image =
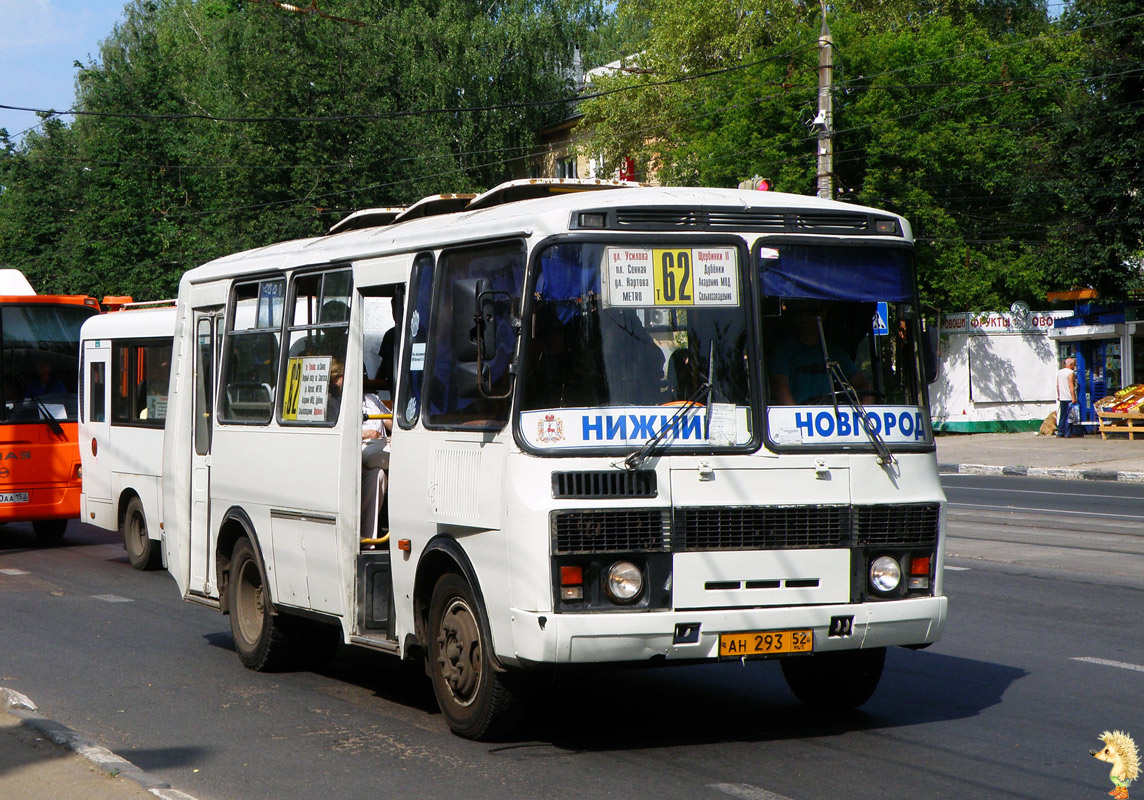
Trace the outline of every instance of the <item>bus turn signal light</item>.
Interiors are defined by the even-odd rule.
[[[915,556],[911,558],[910,565],[910,576],[929,576],[930,572],[931,558],[928,554],[925,556]]]
[[[560,566],[561,596],[562,600],[583,600],[583,570],[581,566]]]

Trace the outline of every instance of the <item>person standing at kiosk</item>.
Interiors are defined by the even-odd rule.
[[[1069,423],[1069,413],[1070,405],[1077,402],[1076,385],[1077,381],[1075,369],[1076,365],[1076,359],[1072,357],[1065,358],[1064,366],[1057,372],[1057,391],[1058,407],[1057,428],[1056,437],[1066,437],[1071,433]]]

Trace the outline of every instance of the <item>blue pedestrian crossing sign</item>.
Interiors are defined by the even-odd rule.
[[[874,335],[886,335],[889,333],[888,316],[888,302],[883,301],[876,303],[876,310],[872,322]]]

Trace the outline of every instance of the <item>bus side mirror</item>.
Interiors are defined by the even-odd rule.
[[[924,327],[922,345],[922,357],[926,383],[931,384],[936,381],[940,373],[939,350],[939,332],[938,328],[927,323],[923,323]]]
[[[455,282],[452,287],[454,320],[458,323],[454,329],[454,348],[458,362],[482,362],[491,359],[495,351],[495,302],[486,279],[472,279]]]

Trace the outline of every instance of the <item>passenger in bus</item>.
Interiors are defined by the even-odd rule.
[[[602,339],[608,401],[612,405],[656,405],[662,401],[665,388],[665,355],[652,339],[634,310],[613,308],[600,316],[600,331]]]
[[[818,318],[827,319],[822,308],[806,308],[795,313],[790,331],[780,343],[769,350],[767,363],[771,403],[779,404],[832,403],[834,394],[833,382],[826,369],[818,326]],[[857,391],[863,403],[872,401],[869,381],[843,347],[827,337],[827,350],[830,360],[836,362],[850,383]]]
[[[362,409],[363,419],[361,436],[362,442],[361,514],[363,538],[374,538],[381,510],[386,496],[390,449],[389,434],[392,429],[392,420],[376,418],[390,413],[389,407],[374,393],[366,391],[363,395]]]
[[[344,362],[336,357],[331,360],[327,390],[326,415],[326,422],[336,423],[339,417],[344,379]]]
[[[667,374],[667,384],[671,401],[682,401],[691,398],[697,391],[704,378],[700,371],[699,366],[689,347],[681,347],[673,350],[668,361]]]
[[[54,377],[51,365],[43,359],[37,359],[33,366],[34,375],[32,380],[25,385],[24,393],[25,399],[33,399],[44,395],[62,393],[67,391],[65,386],[61,380]]]
[[[398,342],[400,333],[402,305],[400,296],[394,295],[391,299],[391,310],[394,326],[384,333],[378,352],[380,361],[376,374],[380,389],[390,392],[391,399],[395,390],[395,361],[398,350]]]

